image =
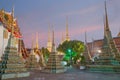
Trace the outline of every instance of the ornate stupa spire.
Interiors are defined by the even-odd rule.
[[[106,0],[105,3],[105,11],[104,24],[104,34],[103,45],[102,50],[103,54],[100,55],[100,59],[101,58],[105,57],[106,59],[110,57],[115,57],[115,53],[111,51],[113,50],[110,49],[116,49],[115,46],[113,39],[112,38],[111,32],[109,28],[108,17],[107,13]],[[114,48],[111,47],[113,47],[114,45]]]
[[[33,33],[32,36],[32,40],[31,51],[30,53],[34,54],[34,42]]]
[[[105,30],[108,31],[109,31],[109,27],[108,18],[107,12],[106,1],[105,2]]]
[[[51,42],[51,38],[50,35],[51,37],[50,33],[51,35],[50,31],[50,27],[48,30],[48,42]]]
[[[14,8],[12,8],[12,14],[11,15],[12,15],[12,22],[11,22],[11,36],[9,36],[13,38],[14,37]],[[13,40],[11,45],[15,45],[15,43],[13,43],[14,41]],[[14,39],[13,39],[14,40]]]
[[[62,32],[61,44],[64,42],[64,36]]]
[[[11,25],[11,30],[10,37],[8,41],[8,46],[11,47],[15,47],[14,34],[13,36],[14,32],[14,26],[13,25],[14,21],[13,23],[14,19],[13,21],[14,17],[13,16],[11,24],[10,27]]]
[[[37,48],[39,48],[38,37],[38,31],[36,34],[36,43],[35,48],[39,49]]]
[[[87,54],[86,57],[87,58],[90,60],[92,60],[92,58],[90,52],[89,47],[87,43],[87,35],[85,31],[85,42]],[[87,56],[88,54],[88,58]]]
[[[66,40],[69,41],[70,41],[70,39],[68,29],[68,17],[66,17]]]
[[[48,37],[47,48],[49,51],[50,52],[51,52],[52,46],[52,41],[50,28],[50,24],[49,23],[48,33]]]
[[[62,65],[61,66],[61,61],[56,51],[55,50],[54,34],[54,29],[52,32],[52,50],[49,56],[47,64],[44,70],[43,71],[43,72],[52,73],[62,73],[66,71]]]
[[[51,27],[49,23],[48,32],[48,42],[51,42],[51,33],[50,29]]]
[[[106,0],[105,3],[105,18],[104,22],[105,20],[104,25],[104,37],[103,41],[102,52],[99,57],[101,61],[102,60],[104,61],[100,63],[105,64],[109,64],[110,65],[114,63],[110,61],[117,59],[115,60],[120,60],[119,57],[120,59],[120,54],[118,48],[117,50],[116,45],[112,37],[108,22],[107,9],[106,4]]]
[[[13,35],[14,31],[14,25],[13,27],[14,23],[14,6],[12,9],[12,14],[11,12],[12,17],[11,28],[12,31],[11,31]]]
[[[38,31],[36,34],[36,39],[34,51],[35,55],[37,59],[37,61],[39,61],[41,53],[39,49],[38,36]]]
[[[104,45],[109,45],[108,40],[107,42],[107,38],[112,39],[112,37],[111,32],[109,28],[108,17],[107,13],[106,0],[104,4],[105,4],[105,13],[104,26]]]
[[[31,49],[35,48],[34,47],[34,44],[33,35],[32,33],[32,42]]]
[[[34,52],[34,44],[33,35],[32,37],[32,41],[31,50],[29,56],[26,60],[26,67],[29,69],[27,70],[39,69],[40,66],[39,66],[36,56]]]

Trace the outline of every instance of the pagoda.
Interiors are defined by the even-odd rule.
[[[48,33],[48,37],[47,48],[50,53],[52,49],[52,40],[50,28],[50,24],[49,26]]]
[[[66,18],[66,26],[65,37],[64,36],[62,32],[61,44],[65,41],[70,41],[70,39],[68,27],[68,15]]]
[[[104,30],[104,34],[103,45],[101,49],[101,53],[100,54],[99,59],[95,59],[95,63],[93,65],[89,65],[87,66],[90,71],[99,72],[120,72],[120,53],[118,49],[117,49],[111,34],[111,32],[109,28],[108,19],[106,5],[106,1],[105,3],[105,17]]]
[[[33,44],[33,39],[32,41],[32,48],[30,52],[29,56],[26,60],[26,66],[28,69],[29,70],[39,69],[40,66],[39,65],[37,61],[37,58],[35,56]]]
[[[12,29],[10,30],[12,30],[8,40],[8,43],[5,49],[4,53],[1,58],[0,69],[0,76],[1,80],[6,79],[13,78],[22,77],[26,77],[30,75],[29,71],[28,73],[25,67],[24,62],[20,56],[19,56],[16,45],[15,44],[15,39],[13,33],[14,35],[13,31],[14,32],[13,22],[13,18],[11,24],[12,25],[10,25]]]
[[[55,50],[54,37],[54,32],[53,30],[53,34],[52,45],[52,52],[51,52],[46,66],[44,70],[43,71],[43,72],[50,73],[61,73],[65,72],[65,70],[63,66],[61,65],[61,61],[58,55],[57,56],[57,52]]]
[[[40,49],[39,50],[38,37],[38,33],[36,33],[36,43],[34,48],[34,52],[36,57],[38,61],[37,62],[39,63],[40,67],[40,69],[42,69],[46,66],[44,58],[42,53]]]
[[[29,53],[29,57],[26,59],[26,68],[28,68],[28,70],[40,69],[38,68],[40,67],[38,61],[37,63],[37,58],[35,57],[34,50],[32,48],[30,55]]]

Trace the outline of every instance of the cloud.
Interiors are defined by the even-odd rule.
[[[87,32],[91,32],[96,31],[101,29],[101,26],[97,26],[99,25],[95,26],[89,26],[81,28],[75,28],[70,30],[69,28],[69,35],[73,37],[73,36],[80,35],[85,33],[85,30]],[[60,30],[62,31],[57,31],[55,35],[57,36],[54,36],[58,39],[60,39],[62,36],[63,33],[65,37],[65,30]],[[58,35],[59,35],[59,36],[58,37]]]
[[[97,3],[96,5],[88,6],[90,7],[85,7],[81,8],[78,10],[71,9],[71,11],[67,12],[59,13],[60,11],[57,13],[58,12],[53,12],[53,15],[52,12],[46,13],[46,14],[42,12],[38,12],[34,11],[30,12],[31,13],[23,14],[19,15],[20,22],[20,26],[22,30],[23,34],[23,36],[25,43],[27,47],[31,47],[32,40],[31,38],[31,34],[37,31],[41,32],[40,33],[39,38],[39,44],[43,46],[46,46],[48,35],[46,30],[46,26],[47,27],[49,26],[44,23],[47,23],[47,20],[45,20],[50,18],[51,23],[53,20],[55,23],[58,23],[62,26],[60,26],[57,24],[57,28],[58,27],[64,26],[62,24],[63,19],[62,17],[67,15],[68,16],[72,16],[75,18],[70,18],[72,19],[70,25],[74,25],[76,27],[69,27],[69,33],[72,38],[78,36],[82,36],[82,34],[86,33],[84,32],[91,33],[87,35],[89,35],[93,33],[95,34],[92,36],[97,35],[98,38],[98,36],[96,32],[100,29],[102,28],[99,23],[99,21],[100,19],[101,21],[102,23],[102,21],[99,14],[97,13],[99,15],[95,15],[95,13],[99,11],[100,12],[101,12],[100,9],[103,11],[104,11],[104,2],[100,2],[102,3]],[[116,13],[117,13],[116,15],[114,14],[113,18],[110,19],[112,19],[111,22],[110,21],[109,19],[109,23],[112,23],[115,18],[116,20],[114,21],[114,25],[119,26],[119,11],[120,13],[119,8],[119,0],[113,1],[113,0],[109,0],[111,1],[111,4],[109,4],[108,5],[109,10],[107,11],[111,10],[111,7],[109,9],[109,5],[111,6],[111,5],[115,6],[113,5],[117,4],[114,8],[114,13]],[[63,30],[56,30],[55,33],[55,38],[57,42],[61,41],[62,33],[63,33],[65,37],[65,29]],[[79,20],[78,21],[80,21],[77,25],[77,23],[78,16],[77,18],[75,17],[74,16],[78,15],[76,16],[80,15],[84,17]],[[85,25],[79,27],[78,24],[83,25]],[[92,17],[90,18],[88,18],[88,14],[89,15],[90,15],[89,17]],[[112,2],[114,2],[114,4],[112,4]],[[97,19],[99,19],[99,20],[97,22]],[[113,13],[112,11],[111,14]],[[62,19],[61,21],[59,20]],[[115,22],[117,21],[118,23]],[[109,13],[108,14],[109,16]]]
[[[22,37],[27,48],[30,48],[32,44],[32,40],[33,38],[33,42],[35,46],[36,40],[36,32],[34,33],[33,34],[28,32],[30,34],[24,34],[23,37]],[[47,40],[48,36],[47,38],[48,35],[44,33],[38,33],[38,41],[40,48],[42,44],[42,47],[44,45],[45,46],[47,42]]]
[[[100,29],[101,29],[101,27],[97,25],[98,26],[91,26],[80,28],[72,29],[74,30],[70,31],[71,36],[84,34],[86,32],[91,32],[96,31]]]
[[[75,15],[83,15],[94,12],[94,11],[98,10],[101,6],[102,4],[99,3],[99,4],[92,6],[90,6],[86,8],[84,8],[80,10],[68,12],[62,14],[60,15],[65,16],[68,15],[66,16]]]

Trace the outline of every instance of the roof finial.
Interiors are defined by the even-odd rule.
[[[105,17],[103,17],[103,21],[104,27],[104,37],[106,34],[106,26],[105,21]]]

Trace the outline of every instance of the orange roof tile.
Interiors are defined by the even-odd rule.
[[[20,30],[16,19],[13,19],[13,15],[12,17],[11,13],[5,12],[4,10],[0,10],[0,22],[2,22],[2,23],[6,29],[10,32],[11,32],[11,25],[15,26],[14,27],[14,33],[17,33],[13,35],[15,35],[15,36],[20,38],[21,36]]]

